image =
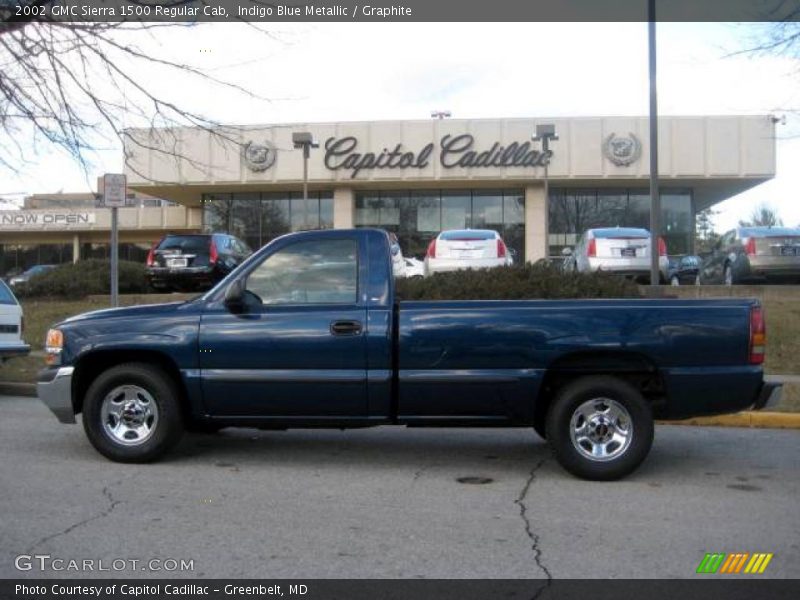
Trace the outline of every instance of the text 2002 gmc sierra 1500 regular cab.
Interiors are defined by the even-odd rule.
[[[762,309],[756,301],[744,299],[696,300],[663,299],[395,302],[389,235],[380,229],[307,231],[278,238],[256,253],[205,295],[187,302],[104,310],[69,318],[47,333],[48,367],[39,374],[38,394],[62,422],[73,422],[81,412],[86,433],[97,450],[114,461],[133,462],[155,460],[176,443],[184,429],[241,426],[265,428],[320,427],[343,428],[379,425],[486,427],[531,426],[550,442],[559,462],[573,474],[590,479],[614,479],[628,474],[644,460],[652,443],[654,418],[673,419],[759,408],[775,402],[781,387],[763,381],[765,330]]]

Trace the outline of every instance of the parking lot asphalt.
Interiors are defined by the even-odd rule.
[[[691,578],[706,552],[774,552],[764,577],[800,577],[800,431],[658,426],[652,453],[641,469],[622,482],[585,483],[564,472],[532,431],[521,429],[411,429],[387,427],[351,431],[301,430],[282,432],[227,430],[215,435],[188,435],[169,458],[152,465],[119,465],[108,461],[92,450],[80,425],[60,425],[37,399],[0,396],[0,577],[71,577],[468,578]],[[68,560],[127,560],[122,571],[84,571],[18,571],[14,566],[17,555],[43,555]],[[167,573],[131,565],[131,560],[193,560],[193,571]]]

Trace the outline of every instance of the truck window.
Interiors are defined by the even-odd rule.
[[[299,304],[355,304],[357,300],[357,244],[355,240],[333,239],[298,242],[286,247],[271,255],[248,276],[247,290],[257,295],[265,305]]]

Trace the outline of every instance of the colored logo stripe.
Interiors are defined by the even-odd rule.
[[[774,553],[733,553],[729,554],[723,553],[706,553],[696,571],[698,574],[738,574],[742,572],[749,574],[762,574],[773,557]]]

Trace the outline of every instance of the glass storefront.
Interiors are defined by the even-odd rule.
[[[549,210],[549,256],[560,256],[562,248],[574,246],[582,233],[587,229],[599,227],[636,227],[650,229],[650,199],[648,190],[634,189],[615,189],[551,188]],[[666,243],[669,255],[684,255],[692,252],[693,220],[691,190],[669,189],[661,191],[662,217],[661,223],[662,235]]]
[[[243,240],[251,249],[256,250],[277,236],[294,231],[333,228],[333,193],[328,192],[310,192],[305,202],[301,192],[268,193],[203,194],[203,226],[205,232],[225,232],[233,234]]]
[[[59,264],[72,262],[72,243],[68,244],[0,244],[0,276],[9,276],[23,271],[35,265],[42,264]]]
[[[355,197],[355,227],[380,227],[397,234],[404,255],[423,258],[430,241],[442,230],[464,228],[482,228],[495,230],[502,236],[509,247],[515,251],[518,261],[524,261],[524,191],[518,190],[431,190],[358,192]]]

